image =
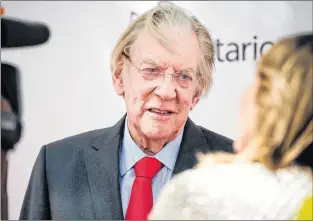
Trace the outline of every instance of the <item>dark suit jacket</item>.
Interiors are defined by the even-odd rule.
[[[119,177],[119,152],[123,135],[125,116],[117,124],[112,127],[93,131],[70,137],[51,143],[42,147],[35,163],[30,179],[20,214],[20,219],[26,220],[31,219],[85,220],[95,219],[104,220],[119,220],[124,219],[122,210]],[[232,152],[232,140],[198,126],[188,119],[185,128],[181,146],[173,173],[175,175],[187,169],[194,167],[197,162],[196,155],[199,151],[203,153],[218,151]]]

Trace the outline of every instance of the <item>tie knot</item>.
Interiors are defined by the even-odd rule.
[[[158,172],[160,171],[163,166],[161,162],[155,158],[149,157],[144,157],[135,164],[134,168],[136,176],[137,177],[142,177],[150,179],[153,179]]]

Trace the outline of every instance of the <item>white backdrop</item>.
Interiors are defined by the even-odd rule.
[[[117,39],[129,23],[131,12],[141,13],[157,3],[155,2],[79,2],[1,1],[6,10],[6,15],[19,18],[45,22],[49,25],[52,35],[48,43],[39,47],[1,51],[2,61],[7,61],[18,65],[21,71],[24,131],[23,136],[15,151],[10,155],[8,184],[9,198],[9,219],[18,219],[21,205],[33,164],[41,146],[49,142],[71,135],[94,129],[110,126],[118,121],[125,111],[123,100],[115,94],[111,82],[111,74],[109,68],[109,57],[112,49]],[[209,96],[203,99],[197,107],[191,114],[191,118],[197,123],[216,132],[234,139],[237,135],[239,100],[242,93],[254,77],[255,72],[254,47],[259,51],[263,43],[269,41],[274,42],[280,37],[285,35],[303,31],[312,31],[312,2],[291,1],[263,2],[200,2],[183,1],[177,3],[193,12],[209,29],[215,41],[219,40],[220,44],[219,48],[220,54],[217,61],[214,84]],[[239,50],[237,61],[229,61],[225,58],[234,59],[235,53],[227,55],[228,51],[236,49],[237,46]],[[250,43],[246,50],[242,52],[243,44]]]

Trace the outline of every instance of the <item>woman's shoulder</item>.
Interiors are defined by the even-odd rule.
[[[202,161],[200,167],[186,171],[174,177],[164,190],[159,199],[153,216],[157,219],[225,219],[231,219],[256,218],[260,219],[275,218],[289,219],[293,212],[298,210],[306,195],[312,190],[312,177],[305,172],[297,169],[283,170],[277,173],[273,173],[260,164],[256,163],[247,163],[239,161],[235,161],[231,163],[213,163],[208,157],[207,162]],[[289,208],[285,215],[279,212],[282,207]]]
[[[252,201],[256,198],[270,202],[271,199],[274,203],[278,197],[282,201],[288,202],[291,197],[295,199],[298,198],[294,195],[298,195],[299,201],[309,193],[312,193],[312,173],[303,168],[297,167],[292,167],[280,170],[275,172],[268,169],[262,164],[258,163],[246,162],[236,160],[230,163],[212,163],[208,158],[208,162],[202,162],[202,166],[187,172],[178,177],[175,183],[179,183],[184,182],[189,191],[202,192],[207,193],[207,196],[218,196],[221,198],[230,196],[239,200]]]
[[[229,197],[233,197],[231,193],[240,191],[240,185],[236,185],[233,181],[243,179],[248,179],[243,174],[248,174],[248,172],[242,173],[242,169],[245,170],[248,168],[241,168],[241,164],[232,164],[226,163],[224,164],[215,164],[198,168],[191,169],[183,172],[173,177],[169,183],[163,189],[153,209],[149,219],[154,220],[170,220],[172,219],[177,220],[181,219],[185,220],[206,219],[212,218],[217,219],[223,217],[217,216],[218,212],[216,211],[221,211],[220,201],[221,203]],[[225,209],[223,213],[228,213]]]
[[[172,183],[182,183],[180,182],[188,183],[188,185],[194,185],[199,187],[203,185],[207,187],[209,186],[213,187],[215,186],[219,188],[225,185],[229,188],[229,184],[233,185],[238,184],[247,183],[253,182],[254,177],[264,178],[267,177],[271,177],[272,175],[271,171],[267,170],[263,165],[256,163],[250,163],[239,161],[234,161],[230,163],[227,162],[223,163],[213,163],[209,158],[200,162],[197,167],[186,171],[180,174],[173,178]],[[211,181],[214,180],[214,182]]]

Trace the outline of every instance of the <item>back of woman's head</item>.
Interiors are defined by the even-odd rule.
[[[282,39],[276,44],[264,55],[260,61],[257,75],[258,85],[256,92],[256,122],[254,134],[250,144],[252,148],[248,150],[255,160],[264,164],[271,169],[277,169],[286,167],[296,163],[313,168],[312,164],[313,134],[313,95],[313,75],[312,71],[313,53],[313,34],[306,34],[289,37]]]

